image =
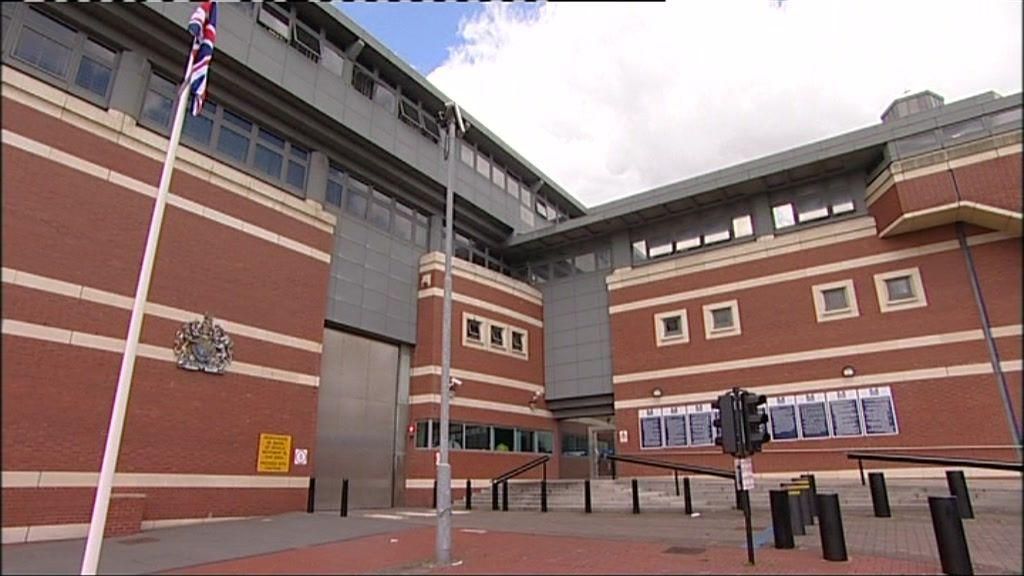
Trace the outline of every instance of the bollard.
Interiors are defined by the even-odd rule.
[[[591,484],[589,479],[586,479],[584,485],[584,495],[585,513],[592,513],[591,490]]]
[[[437,507],[437,496],[438,488],[436,479],[433,483],[433,489],[432,504],[431,508],[436,509]]]
[[[799,482],[795,482],[781,483],[781,487],[795,492],[799,501],[799,521],[805,526],[809,526],[814,525],[814,519],[811,510],[811,500],[809,484],[803,481]]]
[[[541,480],[541,512],[548,512],[547,499],[547,484],[546,480]]]
[[[502,511],[508,511],[508,481],[504,480],[502,483]]]
[[[889,504],[884,476],[882,472],[872,472],[868,474],[874,513],[874,517],[891,517],[891,513]]]
[[[804,474],[800,476],[800,480],[804,480],[809,483],[810,491],[811,513],[812,517],[818,517],[816,497],[817,496],[815,475],[811,474]]]
[[[307,497],[307,513],[314,513],[315,488],[315,478],[310,476]]]
[[[684,500],[684,510],[687,515],[693,515],[693,510],[691,492],[690,479],[688,476],[684,478],[683,482]]]
[[[956,497],[928,497],[928,502],[940,557],[942,571],[947,574],[972,575],[973,571],[971,561]]]
[[[347,479],[343,479],[342,488],[341,502],[340,517],[347,517],[348,513],[348,502],[349,480]]]
[[[640,510],[639,498],[638,487],[638,480],[635,478],[633,478],[631,483],[632,487],[632,514],[639,514]]]
[[[492,502],[492,511],[498,511],[498,485],[492,482],[491,488]]]
[[[974,519],[973,509],[963,471],[957,470],[950,470],[946,472],[947,480],[951,495],[957,498],[958,509],[961,518],[966,519]]]
[[[466,487],[465,491],[466,495],[465,502],[465,510],[472,510],[472,488],[471,479],[467,478],[466,483]]]
[[[739,489],[735,490],[735,509],[738,510],[742,510],[741,493]]]
[[[680,497],[680,486],[679,481],[678,470],[674,470],[675,495]]]
[[[769,494],[772,519],[772,524],[775,548],[780,549],[791,549],[795,548],[794,536],[790,517],[790,513],[788,492],[784,490],[771,490]]]
[[[787,498],[790,517],[791,529],[794,535],[806,535],[805,525],[802,519],[803,515],[801,511],[803,507],[798,490],[787,489]]]
[[[839,499],[837,494],[821,494],[816,497],[820,523],[820,534],[823,558],[830,561],[847,561],[848,559],[841,515]]]

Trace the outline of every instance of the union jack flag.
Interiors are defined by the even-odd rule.
[[[190,91],[192,116],[199,116],[205,99],[209,66],[213,54],[216,37],[217,7],[215,1],[205,1],[200,4],[193,13],[188,24],[188,30],[193,35],[191,80]]]

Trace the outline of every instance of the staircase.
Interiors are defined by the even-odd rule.
[[[1022,492],[1019,478],[1000,479],[967,479],[972,505],[975,511],[1021,512],[1022,506]],[[886,478],[889,505],[893,509],[907,509],[928,510],[927,500],[928,496],[950,496],[945,478],[914,479]],[[733,509],[735,502],[735,493],[732,481],[710,477],[694,476],[691,480],[691,497],[694,512]],[[632,510],[631,479],[591,480],[591,508],[596,512],[628,512]],[[684,498],[676,495],[673,478],[639,478],[638,488],[641,511],[667,510],[684,510]],[[826,479],[817,481],[818,493],[838,493],[842,509],[872,510],[870,487],[861,485],[859,480],[843,480]],[[548,480],[548,510],[582,511],[584,507],[584,480]],[[540,510],[540,481],[514,481],[509,483],[509,510]],[[778,489],[782,479],[758,479],[756,487],[751,493],[752,508],[766,510],[769,506],[769,491]],[[490,487],[474,497],[474,508],[490,509]],[[680,495],[684,481],[680,477]],[[499,486],[499,507],[501,495]],[[460,501],[457,506],[465,505]]]

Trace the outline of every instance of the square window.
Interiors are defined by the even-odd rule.
[[[467,318],[465,325],[465,335],[467,341],[475,343],[482,343],[482,323],[479,319]]]
[[[512,329],[511,332],[511,348],[513,352],[522,353],[526,354],[526,333],[518,330]]]
[[[490,345],[497,348],[504,349],[506,345],[505,342],[505,335],[506,329],[504,326],[492,325],[490,327]]]
[[[876,291],[880,309],[883,313],[893,311],[927,306],[926,296],[924,291],[919,269],[915,268],[899,270],[874,275]]]
[[[735,238],[740,238],[753,235],[752,219],[750,215],[745,215],[743,216],[737,217],[732,220],[733,236]]]
[[[792,204],[787,203],[772,208],[773,219],[775,228],[780,229],[786,228],[795,225],[796,222]]]
[[[676,241],[675,246],[676,252],[679,252],[697,248],[701,246],[701,237],[697,235]]]
[[[856,209],[854,203],[850,198],[842,198],[844,199],[839,199],[833,202],[832,207],[832,211],[833,215],[837,215],[852,212]]]
[[[14,54],[21,60],[33,66],[60,78],[64,78],[67,72],[72,53],[71,49],[26,26],[22,30]]]
[[[823,322],[859,316],[859,312],[854,285],[851,279],[834,282],[812,286],[812,292],[816,317],[818,322]]]
[[[89,57],[83,57],[80,62],[76,76],[75,83],[85,89],[101,97],[105,97],[108,89],[113,72],[110,67],[100,63]]]
[[[809,198],[805,198],[799,201],[798,206],[798,219],[800,223],[826,218],[830,215],[822,198],[815,196]]]
[[[340,207],[342,202],[342,192],[343,190],[342,185],[332,180],[328,180],[326,194],[326,201],[329,203]]]
[[[681,335],[682,331],[681,322],[681,318],[678,316],[671,316],[662,319],[663,327],[663,334],[669,337]]]
[[[232,158],[240,162],[245,162],[247,158],[249,145],[249,141],[248,137],[222,127],[218,138],[217,149]],[[226,112],[225,119],[229,117]]]
[[[539,431],[536,433],[537,437],[537,444],[538,452],[546,454],[551,454],[553,451],[553,433],[549,431]]]
[[[657,347],[675,344],[685,343],[689,341],[689,335],[686,309],[663,312],[655,315],[655,339]]]
[[[535,432],[528,430],[517,429],[516,431],[517,439],[516,450],[520,452],[535,452]]]
[[[465,424],[465,441],[464,448],[471,450],[488,450],[490,447],[490,428],[486,426],[470,424]]]
[[[476,159],[476,168],[478,173],[486,178],[490,178],[490,163],[483,155],[478,155]]]
[[[706,234],[704,237],[704,244],[712,244],[727,241],[730,239],[730,234],[729,230],[721,230]]]
[[[741,334],[741,324],[738,309],[738,300],[707,304],[702,307],[704,321],[705,339],[711,339],[737,335]]]

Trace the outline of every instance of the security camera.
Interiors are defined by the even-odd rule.
[[[450,384],[449,388],[451,389],[462,385],[463,383],[460,379],[453,377],[451,378],[450,379]]]
[[[459,132],[463,134],[467,131],[468,127],[467,123],[463,120],[460,107],[455,102],[447,102],[446,107],[448,111],[447,117],[456,121],[456,127]]]

